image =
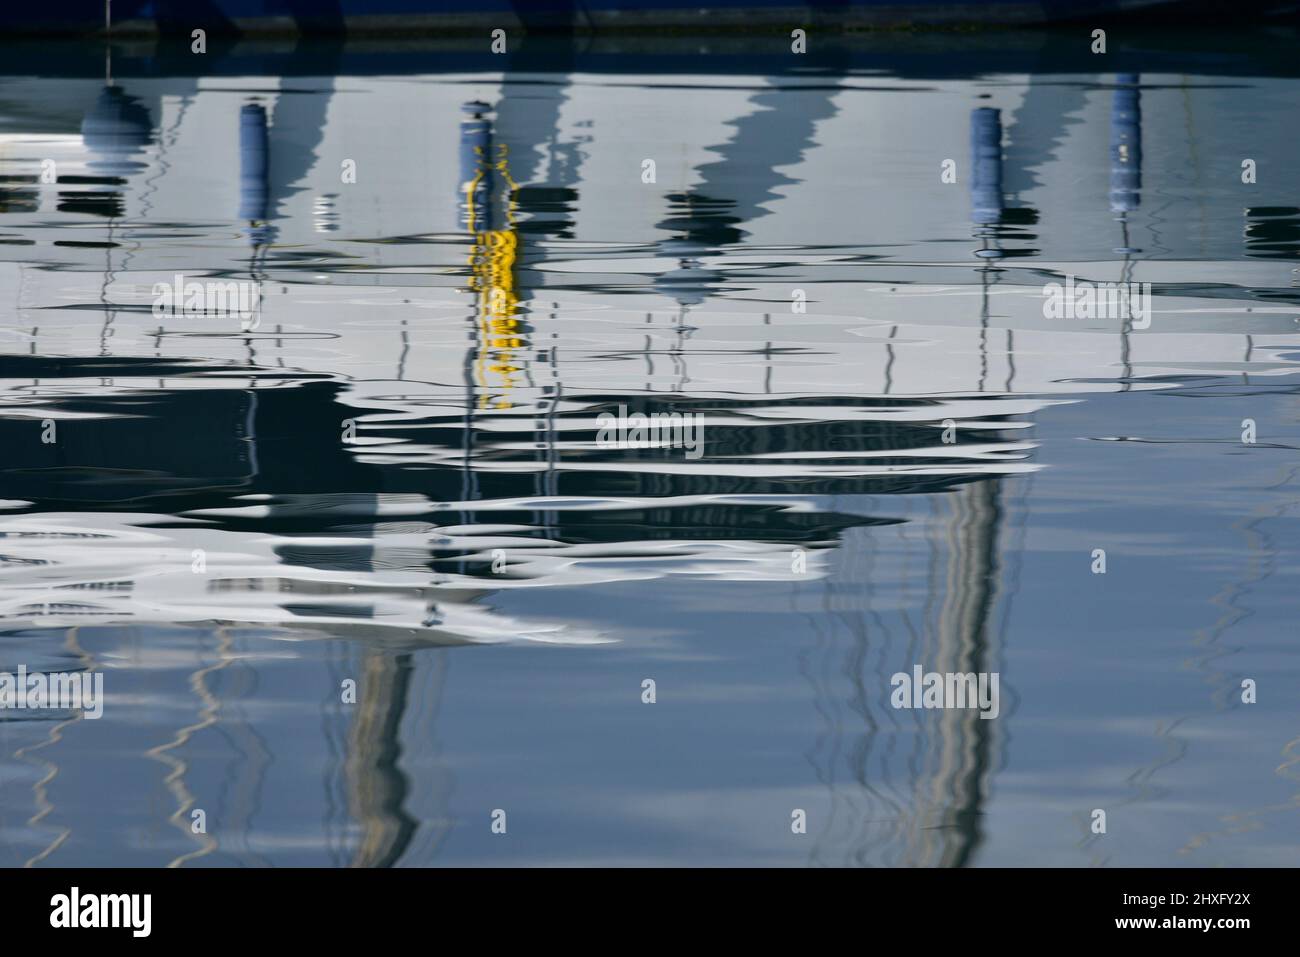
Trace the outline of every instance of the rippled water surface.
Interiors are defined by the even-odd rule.
[[[1133,47],[1106,73],[1101,60],[1059,60],[1034,37],[997,42],[917,38],[897,57],[850,49],[803,63],[780,44],[717,52],[682,44],[628,54],[541,48],[512,59],[322,50],[222,52],[210,76],[146,51],[117,50],[106,86],[96,49],[9,60],[0,82],[0,670],[103,672],[105,713],[0,711],[0,861],[9,865],[777,864],[782,865],[1293,865],[1300,850],[1300,664],[1296,652],[1300,201],[1295,70],[1256,52],[1192,56]],[[892,708],[891,675],[914,668],[1000,675],[1001,713]],[[1148,316],[1048,317],[1043,289],[1068,280],[1152,284]],[[601,414],[701,415],[703,450],[601,443]],[[255,292],[250,314],[157,315],[158,287],[178,276]]]

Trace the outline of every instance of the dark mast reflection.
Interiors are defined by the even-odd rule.
[[[1001,588],[1000,537],[1003,516],[1001,480],[988,477],[955,490],[938,499],[938,509],[949,508],[941,527],[947,564],[943,601],[933,634],[927,635],[921,664],[928,671],[978,674],[996,670],[994,613]],[[927,738],[926,777],[916,781],[914,815],[907,850],[908,863],[954,867],[968,866],[983,840],[983,806],[988,794],[988,776],[994,765],[994,725],[1008,717],[1005,702],[999,719],[985,720],[977,709],[947,709],[922,716],[938,724],[938,731]],[[1003,258],[997,232],[1004,219],[1002,128],[1000,110],[979,107],[972,111],[971,132],[973,167],[971,182],[971,219],[983,243],[976,255],[989,261]],[[985,277],[982,322],[986,327],[989,319],[987,274],[990,266],[981,269]]]
[[[1138,74],[1119,74],[1116,78],[1116,88],[1113,95],[1111,118],[1109,205],[1116,221],[1120,224],[1121,244],[1113,251],[1124,256],[1120,283],[1131,283],[1134,263],[1132,258],[1142,250],[1132,246],[1129,234],[1129,214],[1137,210],[1140,204],[1142,150],[1140,96],[1140,78]],[[1132,371],[1130,340],[1133,318],[1131,313],[1124,317],[1121,332],[1121,362],[1124,372],[1120,385],[1120,391],[1129,391]]]

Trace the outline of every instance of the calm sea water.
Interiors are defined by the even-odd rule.
[[[0,671],[101,672],[104,712],[0,710],[0,862],[33,865],[1288,865],[1300,851],[1300,659],[1296,652],[1300,194],[1291,39],[1225,38],[1218,51],[1131,41],[1110,59],[1076,56],[1068,36],[879,38],[802,60],[779,44],[545,47],[516,55],[309,48],[214,51],[210,70],[164,50],[115,49],[105,83],[101,50],[11,51],[0,91]],[[1001,711],[895,709],[890,677],[923,670],[998,674]],[[602,445],[599,415],[702,415],[703,450]],[[1043,290],[1070,281],[1150,284],[1149,313],[1050,317]],[[162,285],[233,282],[254,308],[158,315]]]

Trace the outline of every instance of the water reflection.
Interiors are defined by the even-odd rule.
[[[37,98],[52,125],[13,109],[2,186],[3,289],[14,307],[0,347],[0,561],[6,666],[106,669],[120,705],[105,721],[5,719],[4,805],[32,811],[0,822],[12,862],[305,863],[369,866],[503,860],[480,823],[499,800],[552,826],[517,852],[532,861],[706,860],[943,866],[1034,861],[1032,845],[1008,833],[994,784],[1007,776],[1016,795],[1057,765],[1035,730],[1078,714],[1041,705],[1063,660],[1092,694],[1110,694],[1107,669],[1074,647],[1044,658],[1042,608],[1068,607],[1085,585],[1055,565],[1062,552],[1087,554],[1105,521],[1074,515],[1078,476],[1140,480],[1196,501],[1208,419],[1184,411],[1187,383],[1278,382],[1251,397],[1275,423],[1292,400],[1296,345],[1288,199],[1300,182],[1270,181],[1245,210],[1234,191],[1185,179],[1181,163],[1229,142],[1250,112],[1251,150],[1278,171],[1295,144],[1269,120],[1294,79],[1120,75],[862,73],[849,57],[801,75],[750,68],[690,81],[583,73],[570,47],[458,73],[122,78],[92,94],[88,80],[42,80]],[[889,676],[917,663],[935,671],[1002,672],[1009,697],[1038,704],[987,722],[974,711],[898,712],[888,705]],[[1125,315],[1054,324],[1042,311],[1042,284],[1070,276],[1154,283],[1157,321],[1146,334]],[[659,726],[690,766],[637,786],[631,741],[653,720],[610,697],[650,673],[705,727]],[[617,412],[703,415],[706,453],[698,463],[667,447],[608,448],[598,441],[598,416]],[[255,284],[257,316],[156,317],[149,290],[176,275]],[[1100,465],[1070,458],[1078,438],[1115,437],[1117,420],[1180,437],[1172,456]],[[1078,857],[1076,808],[1101,799],[1077,784],[1038,805],[1035,837]],[[747,684],[764,692],[739,708],[753,729],[735,755],[716,757],[708,737],[736,723],[709,710]],[[1254,523],[1284,516],[1291,491],[1253,461],[1233,483],[1271,497]],[[1026,613],[1014,608],[1026,555],[1052,568]],[[1163,736],[1204,716],[1204,699],[1176,697]],[[1160,542],[1164,526],[1126,500],[1110,509]],[[807,843],[788,841],[789,808],[815,802]],[[710,657],[728,663],[722,686],[688,697]],[[522,745],[576,707],[578,733]],[[1238,677],[1207,656],[1199,663],[1220,698]],[[1168,765],[1127,751],[1119,760],[1146,782]],[[1142,862],[1165,863],[1186,832],[1141,851]],[[717,788],[736,813],[707,838]],[[115,808],[101,819],[86,813],[108,780]],[[1110,805],[1120,809],[1161,798],[1144,785]],[[1217,419],[1240,420],[1233,398],[1214,392]],[[53,185],[32,175],[49,153],[60,171]],[[1123,606],[1146,586],[1110,578]],[[1113,769],[1078,760],[1097,789]],[[1189,575],[1213,578],[1210,543]],[[1152,650],[1138,666],[1160,675],[1167,661]],[[1216,642],[1243,614],[1201,630]],[[937,176],[946,157],[957,159],[956,184]],[[1121,721],[1147,716],[1121,694]],[[1211,808],[1250,803],[1215,791]],[[703,843],[675,847],[673,826]],[[1196,123],[1171,119],[1175,96]]]

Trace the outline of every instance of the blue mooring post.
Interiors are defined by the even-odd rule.
[[[977,227],[976,234],[986,238],[995,234],[994,228],[1002,221],[1003,194],[1002,189],[1002,127],[998,108],[975,108],[971,115],[971,144],[972,166],[970,194],[971,198],[971,221]],[[995,258],[1002,255],[1001,250],[985,248],[975,253],[982,258]]]
[[[269,156],[267,118],[266,109],[259,104],[247,104],[241,107],[240,120],[240,200],[239,219],[250,223],[263,222],[268,218],[268,166]]]
[[[473,233],[493,229],[490,205],[492,192],[493,174],[491,159],[491,123],[484,115],[491,109],[488,104],[478,101],[471,101],[461,105],[466,117],[461,123],[460,140],[460,177],[461,227]]]
[[[988,226],[999,224],[1002,216],[1002,153],[1001,149],[1002,129],[999,110],[991,108],[976,108],[971,115],[971,146],[973,170],[971,183],[972,221],[975,225]]]
[[[1109,198],[1111,211],[1117,214],[1116,219],[1126,223],[1124,245],[1114,250],[1119,253],[1130,254],[1138,251],[1128,245],[1126,217],[1140,206],[1141,174],[1141,132],[1140,79],[1137,74],[1118,74],[1116,80],[1117,86],[1113,95],[1111,119],[1110,162],[1110,185]]]
[[[1128,212],[1137,208],[1140,200],[1139,193],[1141,186],[1141,123],[1139,79],[1136,74],[1119,74],[1117,80],[1118,88],[1114,91],[1111,118],[1111,143],[1110,194],[1111,210],[1115,212]]]
[[[152,127],[148,110],[133,97],[126,94],[120,87],[107,86],[100,91],[94,104],[82,119],[81,130],[83,140],[90,154],[88,165],[93,172],[100,176],[128,177],[145,169],[147,164],[139,157],[152,142]]]

